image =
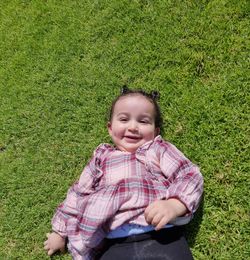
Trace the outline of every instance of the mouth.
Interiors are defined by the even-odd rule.
[[[136,141],[142,139],[138,136],[127,135],[123,137],[125,138],[125,139],[133,141]]]

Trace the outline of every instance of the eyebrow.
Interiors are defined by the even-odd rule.
[[[129,113],[123,112],[118,113],[116,116],[119,116],[124,115],[129,116]]]
[[[151,120],[155,119],[149,114],[143,114],[139,115],[139,118],[146,118],[150,120]],[[130,114],[125,112],[121,112],[116,115],[117,117],[122,116],[130,116]]]

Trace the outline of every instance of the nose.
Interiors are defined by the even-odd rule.
[[[133,120],[133,121],[130,122],[128,128],[129,131],[134,131],[132,132],[137,131],[138,131],[138,126],[137,122]]]

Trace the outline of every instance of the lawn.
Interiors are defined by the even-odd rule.
[[[76,180],[98,144],[110,141],[106,128],[107,113],[111,102],[119,92],[122,85],[149,90],[157,90],[161,93],[160,103],[165,123],[163,137],[173,143],[201,168],[205,181],[204,200],[192,223],[187,226],[187,238],[195,259],[199,260],[220,259],[249,259],[250,250],[249,231],[249,159],[249,32],[250,24],[249,16],[250,6],[248,0],[145,0],[75,1],[9,0],[0,3],[0,187],[0,259],[49,259],[43,250],[43,243],[46,232],[50,231],[50,221],[56,207],[64,198],[68,188]],[[54,256],[54,259],[70,259],[70,255]]]

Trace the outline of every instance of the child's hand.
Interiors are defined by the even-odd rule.
[[[62,237],[58,234],[54,232],[50,233],[49,233],[45,236],[47,236],[47,240],[44,243],[44,248],[47,252],[49,256],[50,256],[57,252],[57,251],[64,252],[65,248],[65,244],[66,242],[65,238]]]
[[[181,202],[177,199],[170,199],[166,200],[158,200],[150,204],[145,210],[144,215],[146,220],[148,224],[155,226],[155,230],[158,230],[162,228],[168,223],[172,220],[174,220],[176,217],[184,215],[187,211],[186,206]]]

